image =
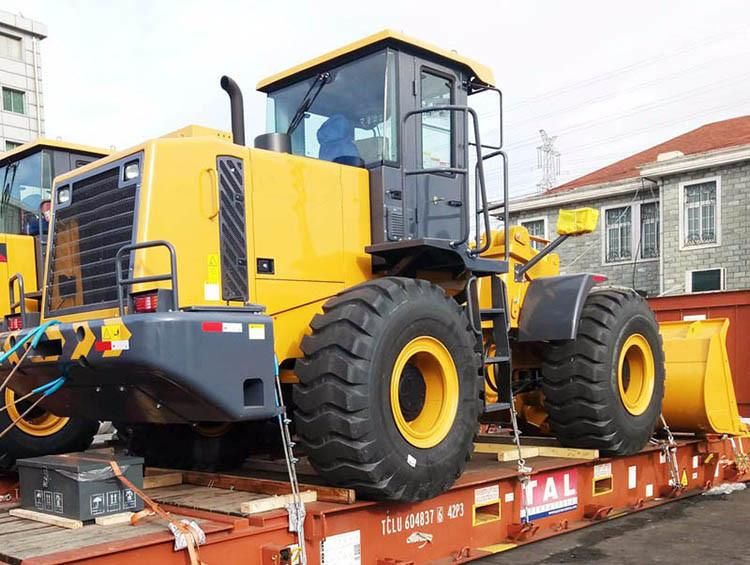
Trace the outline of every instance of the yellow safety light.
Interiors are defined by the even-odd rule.
[[[560,210],[557,223],[557,231],[558,235],[577,236],[593,232],[596,228],[599,213],[598,210],[591,208],[579,208],[581,209],[564,210]]]

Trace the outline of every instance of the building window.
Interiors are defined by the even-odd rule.
[[[606,210],[605,215],[605,261],[609,263],[632,260],[632,209],[629,205],[625,207],[611,208]]]
[[[655,258],[659,256],[659,202],[650,202],[641,204],[640,209],[640,259],[646,259]]]
[[[547,239],[547,233],[546,218],[537,218],[525,220],[520,222],[520,225],[526,228],[530,236],[536,237],[545,240]],[[532,240],[531,245],[535,250],[540,250],[546,246],[545,242],[537,241]]]
[[[3,87],[2,89],[3,105],[3,110],[22,114],[25,113],[24,106],[24,92],[22,91],[12,89]]]
[[[615,263],[645,260],[653,260],[659,257],[660,235],[660,214],[658,201],[647,201],[628,205],[602,209],[602,216],[605,224],[602,231],[604,253],[603,258],[604,263]]]
[[[720,268],[689,271],[686,274],[686,287],[687,292],[706,292],[723,290],[724,282],[724,271]]]
[[[15,37],[0,33],[0,57],[10,58],[20,60],[22,57],[22,43],[20,38]]]
[[[23,144],[20,142],[13,141],[9,140],[5,140],[5,151],[10,151],[17,148],[21,146]]]
[[[715,245],[719,243],[720,210],[720,184],[718,178],[712,178],[689,183],[681,183],[680,188],[680,209],[681,231],[682,235],[681,248],[685,248],[708,245]]]

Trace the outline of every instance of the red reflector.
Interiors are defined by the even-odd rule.
[[[202,332],[222,332],[222,322],[202,322]]]
[[[95,343],[95,350],[99,352],[108,351],[112,349],[112,343],[110,342],[102,342],[100,341]]]
[[[7,322],[8,330],[13,331],[21,330],[23,326],[22,319],[20,316],[7,317]]]
[[[135,312],[140,313],[147,313],[156,312],[158,308],[158,294],[155,292],[132,296]]]
[[[598,274],[594,274],[596,275],[592,275],[592,280],[597,284],[602,283],[608,281],[608,277],[606,275]]]

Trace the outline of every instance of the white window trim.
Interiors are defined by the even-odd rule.
[[[662,255],[661,238],[662,229],[661,218],[661,212],[662,206],[659,198],[649,198],[651,199],[639,200],[624,204],[603,206],[600,208],[601,258],[601,263],[603,267],[610,266],[647,263],[659,261]],[[621,208],[631,208],[631,244],[632,258],[629,260],[610,262],[606,262],[606,211]],[[641,205],[655,203],[659,204],[659,229],[657,235],[657,239],[660,245],[658,257],[649,258],[640,258],[640,248],[639,243],[641,232]]]
[[[679,226],[679,251],[689,251],[697,249],[703,249],[719,247],[721,243],[721,176],[714,176],[680,182],[678,186]],[[685,245],[685,213],[684,209],[685,203],[685,187],[708,182],[716,182],[716,208],[715,212],[716,230],[716,242],[696,245]]]
[[[725,268],[721,267],[711,267],[707,268],[704,268],[685,271],[685,292],[692,294],[700,294],[724,291],[725,289]],[[720,270],[720,287],[718,290],[700,291],[692,291],[692,275],[694,272],[709,271],[713,270]]]
[[[16,62],[24,62],[24,54],[26,46],[23,37],[7,32],[4,29],[0,34],[11,39],[15,39],[20,41],[21,47],[21,54],[19,58],[0,56],[0,59],[10,60]]]
[[[518,222],[519,225],[523,226],[523,224],[528,223],[539,221],[543,221],[543,238],[549,241],[548,220],[547,216],[534,216],[536,217],[531,217],[519,219]]]

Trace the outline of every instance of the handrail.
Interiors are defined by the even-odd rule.
[[[24,280],[21,273],[17,273],[9,278],[9,297],[10,307],[9,314],[14,316],[16,308],[18,308],[23,322],[25,322],[26,314]],[[14,282],[18,282],[19,300],[15,302]]]
[[[509,199],[508,166],[508,157],[504,150],[497,150],[482,156],[482,160],[488,160],[501,155],[503,162],[503,204],[492,206],[492,209],[503,208],[503,228],[507,235],[510,221],[510,213],[508,203]],[[475,250],[473,254],[478,255],[488,250],[491,244],[490,239],[489,214],[490,209],[486,197],[486,193],[484,196],[481,209],[479,206],[479,193],[475,194],[476,212],[476,222],[478,226],[480,212],[483,216],[485,221],[485,243],[480,247],[480,238],[478,230]],[[509,246],[505,245],[504,259],[507,263],[509,259]],[[479,175],[478,166],[474,174]]]
[[[463,112],[465,123],[469,122],[467,116],[471,115],[473,125],[479,181],[483,203],[483,209],[487,207],[485,179],[482,161],[480,132],[476,110],[464,105],[441,105],[415,109],[406,113],[402,120],[402,126],[399,130],[399,146],[403,147],[404,126],[409,118],[416,115],[440,111]],[[463,202],[468,203],[469,199],[468,172],[468,166],[466,168],[452,167],[404,170],[404,176],[447,173],[465,175],[466,179],[463,189]],[[466,213],[461,239],[450,242],[451,247],[457,247],[467,242],[470,237],[470,230],[469,213]],[[405,224],[407,219],[406,209],[407,200],[404,194],[402,200],[402,214]],[[486,217],[486,229],[489,234],[489,216],[487,212]],[[469,151],[467,143],[465,159],[468,164]]]
[[[115,259],[116,263],[116,277],[118,293],[118,306],[120,317],[125,315],[124,293],[123,290],[126,285],[132,285],[141,283],[162,281],[169,280],[172,286],[173,310],[177,310],[179,306],[178,293],[176,251],[173,245],[167,241],[163,240],[155,240],[133,244],[124,245],[117,251]],[[129,253],[141,249],[154,248],[156,247],[164,247],[168,249],[170,256],[170,271],[168,274],[152,275],[135,278],[122,278],[122,259],[125,253]]]

